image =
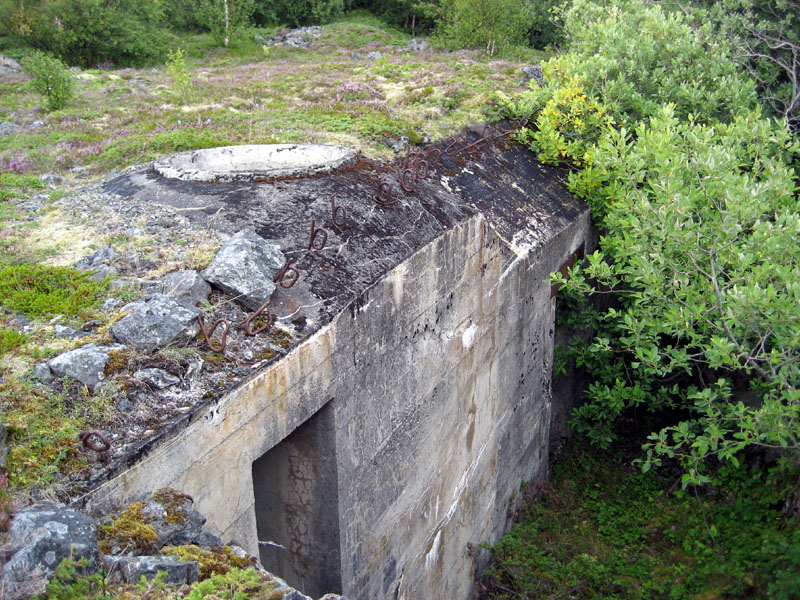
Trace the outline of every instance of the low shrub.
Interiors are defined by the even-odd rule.
[[[9,310],[30,315],[61,314],[72,316],[80,316],[88,314],[98,304],[107,284],[89,279],[89,274],[66,267],[51,266],[39,264],[8,265],[0,269],[0,304]]]
[[[35,91],[46,98],[48,110],[53,111],[63,108],[73,95],[73,83],[69,72],[65,64],[58,59],[38,51],[21,59],[21,65],[26,73],[33,78],[31,85]]]

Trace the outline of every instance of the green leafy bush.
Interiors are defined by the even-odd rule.
[[[183,101],[187,98],[192,86],[186,61],[183,49],[179,48],[174,50],[170,51],[166,65],[172,80],[173,91],[176,97]]]
[[[31,315],[58,314],[71,315],[84,315],[97,305],[106,285],[89,279],[87,273],[64,267],[49,266],[40,264],[8,265],[0,269],[0,305],[12,311],[25,313]]]
[[[707,482],[706,458],[737,460],[737,453],[748,445],[800,450],[800,252],[795,241],[800,230],[796,174],[790,165],[799,150],[785,126],[764,118],[757,104],[753,82],[742,78],[726,44],[710,36],[708,28],[693,29],[683,16],[664,12],[658,5],[624,1],[613,8],[586,0],[576,0],[564,18],[572,43],[570,52],[543,65],[549,86],[534,87],[516,99],[499,97],[510,112],[532,116],[534,126],[520,136],[547,162],[564,162],[574,168],[568,179],[571,190],[587,200],[603,234],[599,251],[571,270],[569,282],[556,273],[552,278],[577,295],[613,294],[612,308],[607,313],[589,315],[599,331],[591,344],[573,349],[577,361],[594,375],[584,403],[576,412],[572,424],[602,446],[610,445],[615,421],[627,411],[642,409],[689,416],[651,435],[643,468],[659,464],[663,457],[679,456],[686,471],[683,484]]]
[[[27,340],[27,336],[12,329],[0,328],[0,356],[24,344]]]
[[[527,8],[525,3],[520,0],[498,0],[494,2],[486,2],[482,0],[444,0],[441,13],[443,17],[437,31],[452,47],[467,48],[484,48],[489,55],[501,52],[508,47],[525,44],[527,28]]]
[[[69,72],[63,62],[42,52],[35,52],[21,60],[21,65],[26,73],[34,78],[31,83],[34,90],[46,98],[48,110],[52,111],[62,109],[73,95],[73,84]]]

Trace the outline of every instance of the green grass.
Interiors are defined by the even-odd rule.
[[[780,502],[795,477],[741,472],[722,473],[724,484],[695,491],[672,491],[674,481],[652,473],[643,474],[630,466],[621,452],[601,453],[587,445],[573,442],[556,465],[551,485],[543,487],[541,501],[531,503],[522,513],[522,519],[492,550],[494,562],[485,581],[484,599],[530,599],[549,598],[642,600],[649,599],[680,599],[797,598],[800,593],[800,531],[782,519]]]
[[[64,267],[58,267],[39,264],[10,265],[0,268],[0,305],[11,311],[34,315],[61,314],[69,316],[85,316],[97,307],[106,284],[90,280],[87,273]]]
[[[26,335],[13,329],[0,328],[0,356],[23,345],[28,339]]]

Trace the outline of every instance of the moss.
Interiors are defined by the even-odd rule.
[[[98,527],[98,545],[102,554],[109,554],[114,546],[120,547],[127,551],[135,550],[146,554],[155,550],[155,544],[157,537],[155,529],[151,523],[152,518],[143,512],[146,503],[140,501],[132,503],[122,512],[120,516],[111,523]]]
[[[261,359],[264,360],[269,360],[276,356],[276,352],[270,349],[265,350],[261,355]]]
[[[154,492],[150,497],[163,505],[166,513],[165,520],[169,523],[176,523],[182,525],[186,522],[187,513],[183,507],[187,500],[191,501],[191,497],[172,488],[163,488]]]
[[[254,566],[256,560],[237,556],[229,546],[219,547],[212,547],[209,551],[194,545],[185,545],[181,546],[166,546],[160,551],[165,555],[175,556],[184,561],[197,561],[199,565],[199,580],[204,580],[216,574],[225,574],[236,568],[244,569]]]
[[[109,356],[109,359],[104,368],[104,374],[109,375],[127,369],[130,356],[130,353],[124,349],[113,349],[108,352]]]

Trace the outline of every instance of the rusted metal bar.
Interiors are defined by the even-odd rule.
[[[273,280],[273,282],[278,283],[283,289],[290,289],[297,281],[300,275],[299,271],[291,265],[295,262],[294,259],[288,259],[283,268]],[[286,284],[284,280],[289,271],[295,272],[290,284]]]
[[[320,251],[325,247],[327,241],[328,233],[324,228],[317,228],[315,225],[315,221],[313,218],[311,222],[309,246],[308,244],[307,251],[315,250]],[[315,245],[315,239],[318,234],[322,234],[323,237],[321,242]]]
[[[344,206],[337,205],[335,202],[335,197],[333,194],[331,197],[332,223],[336,226],[341,228],[345,227],[347,214],[346,209]],[[341,218],[337,218],[339,214],[341,214]]]
[[[107,452],[111,447],[111,443],[104,433],[98,430],[88,430],[81,433],[79,437],[83,445],[87,448],[96,452],[101,453]],[[96,438],[101,441],[99,444],[91,438]]]
[[[256,330],[252,330],[251,326],[254,319],[262,315],[271,302],[271,298],[239,324],[243,324],[246,335],[254,336],[266,330],[272,326],[274,322],[274,317],[271,313],[267,312],[267,322]]]
[[[198,315],[197,319],[206,342],[213,352],[224,353],[227,346],[227,337],[231,326],[229,321],[225,319],[220,319],[214,322],[210,329],[207,329],[203,320],[202,315]],[[220,347],[215,347],[211,340],[213,335],[219,325],[224,325],[224,329],[221,335]]]

